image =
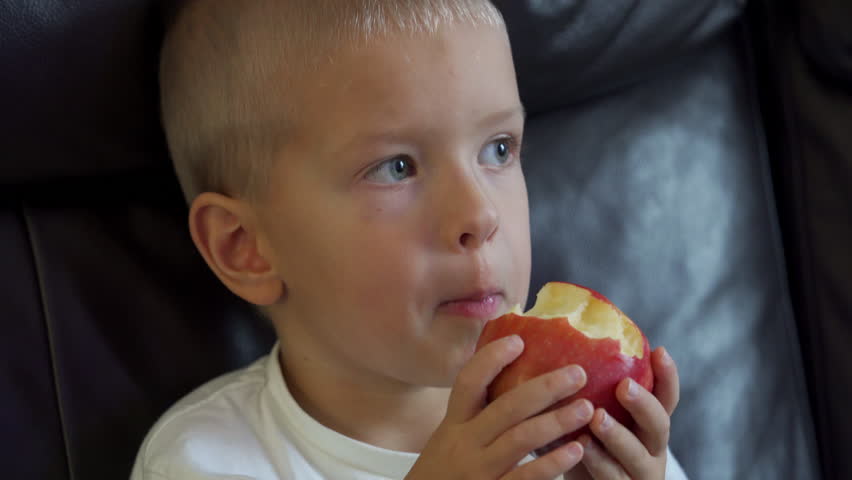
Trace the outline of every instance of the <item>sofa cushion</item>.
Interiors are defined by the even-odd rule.
[[[508,22],[525,107],[531,112],[551,110],[621,87],[658,72],[696,47],[711,39],[738,17],[744,2],[733,0],[612,0],[604,1],[582,0],[496,0]]]
[[[0,138],[7,161],[0,162],[0,186],[161,168],[167,164],[166,149],[158,119],[156,73],[162,23],[159,2],[148,0],[98,0],[79,2],[8,0],[0,3],[0,48],[0,86],[7,101],[0,129]],[[631,82],[659,68],[719,31],[738,15],[740,2],[733,0],[669,0],[663,1],[615,0],[604,2],[585,0],[500,0],[495,2],[505,13],[512,38],[523,97],[528,111],[550,110]]]
[[[798,17],[799,29],[799,38],[805,55],[822,74],[831,77],[836,81],[841,82],[848,89],[852,89],[852,2],[845,0],[798,0],[798,7],[801,13]]]
[[[39,293],[40,281],[26,222],[19,204],[1,202],[0,208],[0,255],[4,281],[0,285],[1,322],[0,349],[4,357],[0,364],[0,442],[5,450],[2,455],[3,475],[9,478],[24,479],[63,479],[69,474],[65,455],[61,411],[57,398],[57,386],[54,365],[51,360],[53,334],[45,323],[42,299]]]
[[[523,157],[530,196],[533,243],[533,292],[547,281],[560,280],[585,284],[607,295],[640,325],[654,347],[664,345],[677,361],[681,375],[681,403],[673,419],[671,448],[692,479],[779,478],[818,479],[819,473],[797,334],[791,307],[767,159],[744,64],[739,56],[737,36],[731,31],[684,61],[639,84],[550,113],[529,117]]]
[[[52,0],[4,0],[0,5],[0,85],[3,97],[3,115],[0,119],[0,142],[3,146],[3,159],[0,163],[0,187],[23,183],[130,172],[166,164],[167,158],[158,120],[156,71],[161,31],[156,3],[149,0],[90,0],[79,2]]]

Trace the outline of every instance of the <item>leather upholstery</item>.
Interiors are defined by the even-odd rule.
[[[692,478],[821,478],[846,478],[852,471],[841,445],[852,438],[849,419],[841,410],[852,398],[844,348],[849,338],[850,300],[848,194],[850,161],[843,125],[849,125],[848,91],[835,86],[845,73],[843,49],[836,46],[848,33],[802,23],[801,32],[821,32],[800,43],[777,32],[788,23],[756,22],[756,63],[739,21],[743,2],[715,0],[522,2],[502,0],[514,46],[523,99],[529,111],[524,163],[530,192],[534,259],[532,292],[552,278],[585,283],[606,293],[643,327],[653,343],[667,345],[681,367],[682,401],[674,420],[671,446]],[[125,479],[143,435],[160,413],[188,390],[221,372],[242,366],[266,350],[273,338],[269,327],[215,281],[191,245],[185,225],[186,210],[168,162],[156,108],[156,55],[161,34],[160,6],[152,0],[61,2],[54,0],[9,0],[0,4],[0,88],[2,92],[0,187],[0,309],[2,360],[0,364],[0,462],[7,477],[18,479]],[[794,81],[769,85],[803,44],[823,57],[803,56],[783,77]],[[800,118],[809,135],[792,137],[786,116]],[[797,181],[809,181],[804,210]],[[785,49],[764,47],[765,40],[781,41]],[[796,157],[786,147],[788,138],[796,139]],[[819,22],[835,23],[820,9]],[[835,195],[818,195],[826,184]],[[788,113],[772,116],[772,105]]]
[[[229,367],[246,363],[269,350],[271,334],[263,337],[263,321],[235,313],[234,299],[214,281],[193,251],[184,230],[184,210],[171,207],[182,203],[177,191],[159,188],[163,202],[147,199],[143,205],[125,197],[118,208],[99,202],[57,207],[30,207],[25,211],[41,286],[42,300],[52,338],[56,382],[71,470],[83,478],[116,478],[115,463],[103,461],[102,452],[121,450],[124,471],[129,471],[129,463],[149,425],[139,419],[153,419],[178,396]]]
[[[790,27],[789,33],[795,31],[797,26],[803,55],[824,75],[832,76],[834,80],[842,82],[847,90],[852,86],[852,30],[849,25],[852,20],[852,3],[836,0],[821,0],[806,2],[800,0],[794,5],[789,5],[786,15],[795,10],[800,14],[783,21]]]
[[[62,426],[56,400],[57,396],[50,352],[48,329],[41,307],[38,280],[30,251],[25,221],[19,210],[3,208],[0,212],[0,245],[2,249],[0,263],[4,276],[0,295],[1,315],[3,333],[0,337],[0,346],[4,360],[0,365],[0,446],[3,452],[0,456],[0,462],[11,477],[25,479],[50,478],[67,479],[66,457]]]
[[[653,345],[666,345],[681,368],[682,402],[673,419],[671,448],[689,474],[697,478],[817,478],[811,425],[794,320],[786,291],[783,255],[777,233],[768,160],[755,142],[761,135],[752,119],[754,108],[735,47],[735,33],[728,32],[652,82],[644,83],[530,120],[525,164],[531,197],[534,263],[533,284],[556,278],[570,279],[604,292],[645,330]]]
[[[0,162],[0,185],[51,179],[63,179],[91,175],[105,175],[136,170],[162,164],[165,153],[158,122],[156,72],[161,28],[156,2],[149,0],[119,0],[70,2],[59,0],[4,0],[0,5],[0,82],[3,88],[3,130],[0,134],[6,161]]]
[[[798,322],[823,471],[825,478],[852,478],[852,460],[846,446],[852,443],[852,416],[847,412],[852,398],[852,365],[848,353],[852,335],[852,224],[850,220],[852,169],[852,65],[852,5],[847,0],[787,1],[767,3],[754,11],[756,36],[755,44],[761,72],[757,79],[763,96],[764,119],[770,140],[767,145],[773,160],[784,241],[787,248],[790,288]]]
[[[727,0],[658,0],[651,2],[636,0],[610,0],[606,2],[583,0],[556,2],[498,0],[494,2],[500,7],[508,21],[508,28],[512,38],[521,91],[526,109],[533,113],[551,110],[617,89],[653,75],[663,67],[691,52],[693,48],[713,38],[718,32],[737,18],[742,8],[742,2]]]

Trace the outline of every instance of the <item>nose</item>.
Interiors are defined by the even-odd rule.
[[[452,249],[458,251],[476,250],[480,248],[491,239],[498,230],[499,222],[498,211],[488,191],[481,186],[478,179],[472,174],[458,175],[457,180],[452,183],[447,190],[445,199],[444,232],[443,236],[446,244]]]

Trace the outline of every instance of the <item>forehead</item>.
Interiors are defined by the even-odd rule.
[[[410,128],[425,130],[458,129],[494,112],[516,108],[520,105],[509,43],[505,31],[499,27],[457,25],[431,34],[387,36],[355,49],[341,48],[330,60],[302,79],[297,109],[303,138],[324,142],[331,133],[339,140],[369,132]]]

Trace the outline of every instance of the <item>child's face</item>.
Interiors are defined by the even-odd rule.
[[[298,348],[300,356],[322,362],[347,379],[374,382],[378,380],[411,385],[449,386],[462,365],[468,360],[484,324],[517,303],[525,304],[530,274],[530,251],[527,194],[518,155],[524,123],[510,50],[504,31],[493,27],[456,26],[433,37],[395,38],[352,52],[344,52],[306,81],[297,98],[298,126],[271,175],[269,196],[258,208],[261,237],[269,259],[285,284],[285,297],[271,312],[285,348]]]

